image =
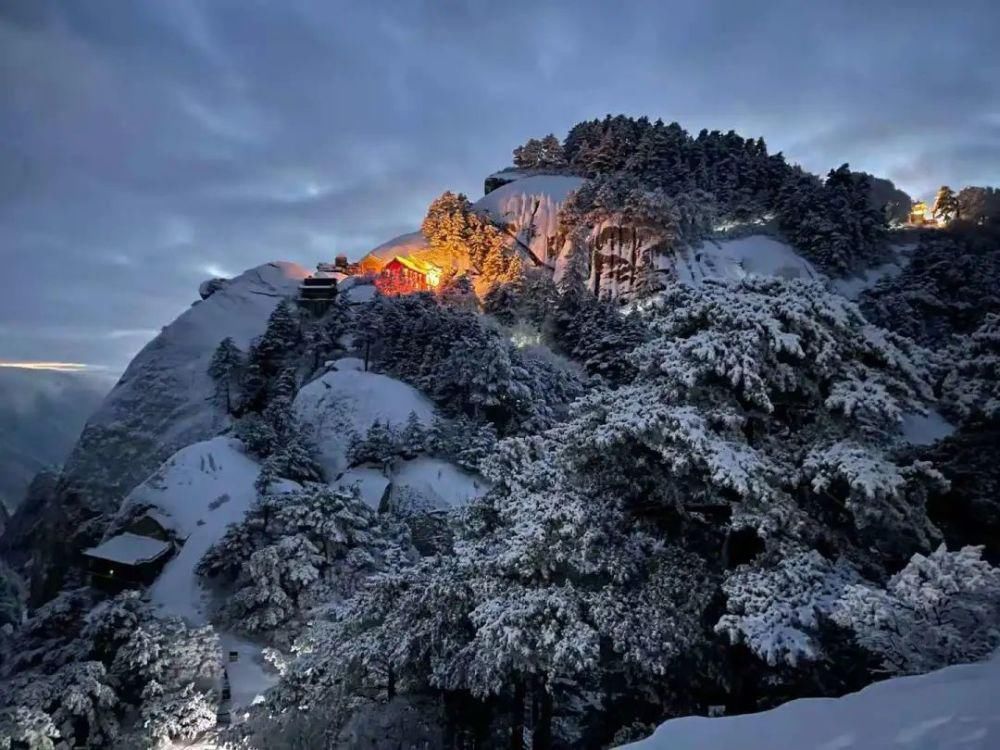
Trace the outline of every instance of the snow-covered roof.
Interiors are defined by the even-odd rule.
[[[394,261],[398,261],[407,268],[422,275],[426,276],[436,271],[441,271],[434,264],[411,257],[396,255],[390,263]]]
[[[129,565],[135,565],[155,561],[170,550],[170,545],[163,541],[148,537],[125,532],[109,539],[96,547],[84,550],[83,554],[89,557],[107,560]]]

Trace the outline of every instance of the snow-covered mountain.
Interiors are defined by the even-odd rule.
[[[47,484],[11,519],[1,544],[17,559],[33,558],[35,575],[41,590],[49,591],[59,583],[79,545],[91,542],[101,531],[86,524],[97,515],[116,512],[124,497],[176,451],[200,440],[213,437],[228,424],[228,418],[212,399],[213,385],[206,368],[217,345],[228,336],[242,349],[264,331],[268,318],[280,300],[292,297],[308,270],[291,263],[277,262],[255,267],[234,278],[202,286],[202,296],[138,353],[89,420],[65,463],[58,485]]]
[[[279,301],[292,296],[309,270],[290,263],[276,262],[254,268],[217,287],[206,299],[198,300],[138,353],[108,396],[88,421],[79,442],[65,464],[64,482],[83,485],[89,493],[89,500],[102,510],[114,510],[121,499],[171,454],[190,444],[216,435],[228,422],[211,398],[214,386],[206,370],[213,351],[228,336],[242,349],[263,332],[269,316]]]
[[[308,308],[293,301],[306,268],[277,262],[201,286],[199,299],[140,353],[88,423],[59,480],[37,481],[38,500],[11,521],[18,571],[29,574],[37,609],[23,628],[7,627],[0,648],[23,673],[0,683],[0,720],[23,735],[68,732],[97,747],[122,726],[189,742],[234,717],[249,747],[341,745],[399,747],[416,723],[432,747],[450,734],[490,747],[531,739],[541,748],[615,744],[663,720],[724,704],[731,713],[770,707],[796,695],[837,695],[862,687],[881,669],[904,675],[983,656],[996,647],[1000,573],[980,550],[941,543],[965,537],[937,527],[929,509],[948,483],[921,451],[970,426],[955,410],[933,411],[939,364],[912,342],[870,324],[852,301],[880,280],[905,277],[913,246],[885,247],[877,267],[833,279],[831,258],[795,248],[774,225],[755,219],[721,234],[707,218],[720,206],[701,188],[678,200],[641,165],[623,179],[585,181],[560,169],[499,172],[479,202],[452,201],[457,238],[403,234],[365,256],[380,265],[402,254],[469,271],[474,251],[493,262],[517,253],[510,266],[494,266],[488,296],[461,277],[444,282],[436,295],[382,296],[364,274],[341,280],[336,301]],[[808,747],[989,746],[997,718],[978,696],[996,679],[995,662],[886,682],[834,701],[795,701],[764,715],[669,722],[641,747]],[[128,541],[145,528],[169,554],[142,595],[101,601],[74,555],[78,547]],[[718,136],[712,142],[743,154],[742,191],[715,173],[725,212],[758,211],[776,193],[763,144]],[[989,403],[989,357],[976,357],[995,340],[989,320],[948,376],[969,410]],[[607,152],[584,175],[613,160],[636,162]],[[66,682],[75,700],[63,702],[54,686]],[[939,605],[957,616],[934,619]]]

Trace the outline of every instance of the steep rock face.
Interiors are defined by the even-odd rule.
[[[209,360],[220,341],[229,335],[243,350],[264,331],[269,316],[280,300],[293,295],[308,270],[291,263],[268,263],[245,272],[207,298],[197,302],[170,324],[133,359],[126,371],[88,423],[66,463],[58,487],[30,503],[22,518],[14,518],[1,543],[6,556],[31,572],[31,598],[35,603],[45,600],[57,591],[67,575],[74,575],[73,562],[76,550],[97,541],[105,530],[101,515],[113,513],[127,494],[176,451],[188,445],[213,436],[225,427],[228,418],[213,402],[214,385],[206,372]]]
[[[291,263],[268,263],[245,272],[187,310],[138,353],[96,413],[89,420],[78,443],[66,463],[63,478],[68,487],[86,491],[89,503],[99,511],[115,510],[122,497],[154,471],[168,456],[185,446],[212,436],[225,426],[226,417],[213,402],[214,386],[207,373],[208,362],[219,342],[228,336],[243,350],[265,329],[268,317],[281,299],[293,295],[308,270]]]
[[[552,266],[555,262],[561,246],[558,230],[558,212],[567,196],[585,182],[582,178],[572,176],[535,174],[508,182],[496,188],[474,204],[475,208],[506,228],[522,251],[530,255],[533,262]]]

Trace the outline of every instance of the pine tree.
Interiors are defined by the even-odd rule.
[[[554,134],[549,134],[540,141],[540,150],[538,160],[536,166],[540,168],[549,169],[560,169],[566,166],[566,159],[564,154],[562,145]]]
[[[545,155],[545,149],[544,142],[534,138],[530,138],[525,144],[514,149],[513,156],[513,162],[515,167],[525,169],[530,169],[538,167],[542,162]]]
[[[208,373],[217,383],[217,395],[220,395],[225,406],[227,413],[233,413],[233,402],[231,392],[243,365],[243,355],[231,337],[225,337],[215,351],[209,364]]]
[[[427,440],[427,432],[415,411],[411,411],[399,436],[398,449],[403,457],[411,459],[424,451]]]
[[[959,214],[960,209],[960,205],[953,190],[948,186],[941,186],[937,192],[932,209],[934,216],[947,222],[955,218],[962,218]]]

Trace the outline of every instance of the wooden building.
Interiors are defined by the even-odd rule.
[[[314,314],[321,315],[337,297],[337,277],[320,269],[315,275],[305,278],[300,285],[298,301],[299,305],[308,309]]]
[[[430,263],[403,256],[396,256],[383,267],[375,280],[375,284],[379,291],[386,295],[396,295],[428,290],[437,286],[441,278],[441,269]]]
[[[124,532],[108,539],[95,547],[84,550],[82,554],[87,564],[91,586],[118,593],[125,589],[146,586],[153,582],[172,555],[174,548],[171,542],[129,532]]]

